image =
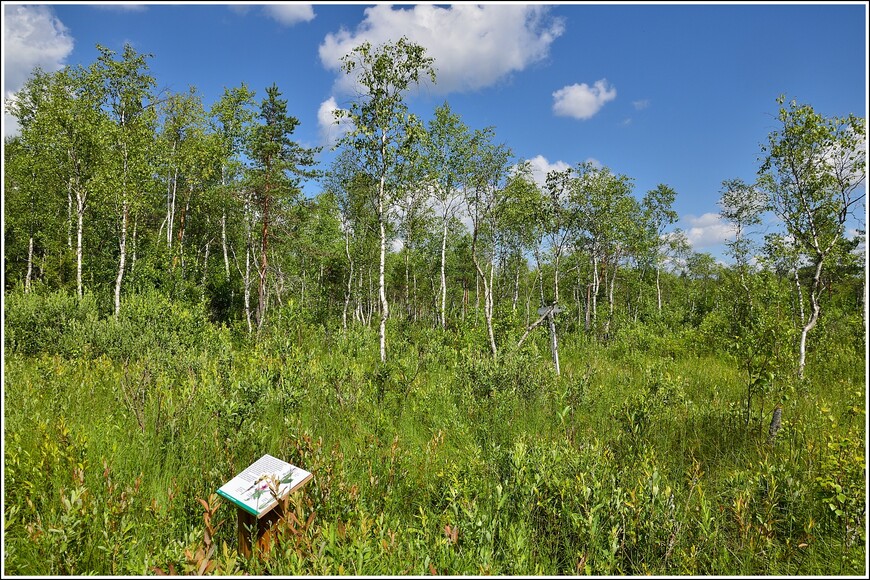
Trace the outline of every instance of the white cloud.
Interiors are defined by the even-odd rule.
[[[382,4],[366,8],[364,19],[353,32],[343,28],[327,35],[319,48],[320,60],[326,68],[335,71],[339,76],[337,84],[342,91],[351,92],[353,81],[340,71],[340,59],[362,42],[368,41],[375,46],[404,37],[427,48],[427,55],[435,59],[436,85],[429,90],[439,94],[477,90],[491,85],[547,57],[550,45],[565,30],[562,21],[548,16],[548,8],[544,6],[459,4],[448,7],[425,5],[395,9],[389,5]]]
[[[5,5],[4,10],[3,26],[4,76],[4,101],[13,98],[15,93],[19,90],[37,65],[47,72],[53,72],[62,68],[65,60],[73,50],[74,41],[68,30],[49,7],[34,5]],[[14,117],[4,113],[4,136],[17,134],[18,126]]]
[[[603,164],[597,159],[592,157],[590,157],[585,160],[585,162],[591,164],[594,168],[599,169],[603,168]]]
[[[650,106],[650,101],[646,99],[642,100],[634,101],[632,103],[633,107],[637,110],[642,110]]]
[[[140,4],[130,4],[108,3],[101,3],[92,5],[93,8],[110,11],[125,12],[140,12],[146,10],[147,6]]]
[[[318,110],[317,116],[321,140],[321,143],[330,146],[335,144],[351,127],[351,120],[346,118],[341,119],[339,123],[335,123],[334,111],[339,109],[333,96],[321,103]]]
[[[546,183],[546,175],[551,171],[563,171],[569,168],[569,164],[561,160],[551,163],[544,157],[539,155],[529,160],[531,166],[533,179],[539,186],[543,187]]]
[[[734,227],[722,220],[720,214],[708,212],[698,217],[691,215],[684,216],[681,221],[688,226],[684,228],[686,237],[691,245],[694,249],[711,247],[722,244],[733,237],[735,233]]]
[[[625,118],[620,124],[621,126],[626,127],[631,125],[632,123],[632,118],[628,117],[630,118]]]
[[[312,5],[308,4],[275,4],[262,7],[271,18],[288,27],[300,22],[308,22],[314,19],[315,15]]]
[[[583,120],[591,118],[608,102],[616,98],[617,94],[615,87],[609,86],[606,79],[600,79],[591,87],[585,83],[565,86],[552,94],[554,98],[553,110],[556,115],[572,117]]]

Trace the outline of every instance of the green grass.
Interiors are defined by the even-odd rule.
[[[4,375],[5,572],[11,574],[151,574],[154,569],[183,571],[201,562],[195,551],[205,545],[202,499],[266,452],[313,471],[315,478],[296,499],[299,513],[315,514],[310,527],[284,531],[283,542],[263,560],[246,560],[235,555],[235,519],[231,505],[217,507],[213,572],[295,574],[522,574],[863,575],[865,571],[865,380],[860,352],[845,345],[810,360],[809,380],[780,379],[747,426],[744,421],[745,379],[731,360],[692,349],[690,337],[627,338],[604,345],[568,335],[561,342],[562,377],[553,376],[543,333],[519,353],[504,352],[498,362],[491,361],[478,334],[391,326],[388,364],[379,364],[375,330],[356,328],[347,333],[295,322],[277,326],[255,346],[220,329],[199,329],[198,341],[165,357],[159,343],[135,356],[128,352],[99,352],[99,332],[117,332],[109,328],[91,330],[91,354],[29,353],[7,348]],[[783,426],[772,445],[765,440],[774,403],[783,404]]]

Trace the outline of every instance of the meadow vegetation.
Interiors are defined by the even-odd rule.
[[[129,297],[119,319],[98,316],[92,300],[48,292],[6,296],[4,508],[7,574],[150,574],[164,572],[307,574],[863,574],[865,558],[865,394],[862,339],[838,340],[811,356],[808,377],[776,379],[745,424],[746,378],[703,332],[624,322],[607,344],[570,333],[562,340],[562,374],[554,375],[545,332],[535,334],[520,350],[492,360],[483,331],[468,324],[448,331],[394,323],[395,358],[380,363],[375,328],[356,326],[346,331],[310,320],[296,305],[283,306],[260,341],[251,341],[245,330],[213,324],[201,308],[176,304],[157,293]],[[265,452],[314,472],[315,478],[291,500],[297,519],[284,523],[279,543],[263,558],[244,559],[236,553],[235,508],[217,501],[214,491]],[[775,402],[782,406],[782,427],[771,441],[767,429]]]

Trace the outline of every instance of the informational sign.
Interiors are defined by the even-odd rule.
[[[554,315],[563,312],[562,308],[556,305],[546,306],[538,309],[537,312],[540,315],[545,315],[550,309]]]
[[[217,493],[251,515],[260,518],[274,508],[280,499],[291,493],[309,481],[313,476],[310,472],[274,457],[267,453],[219,489]]]

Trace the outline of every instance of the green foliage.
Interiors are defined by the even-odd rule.
[[[4,302],[5,315],[4,342],[6,349],[24,354],[51,353],[71,353],[80,352],[76,338],[84,329],[98,324],[98,312],[93,295],[87,294],[81,299],[65,291],[25,293],[13,292],[6,295]]]
[[[669,348],[670,336],[655,342],[638,327],[623,326],[610,346],[568,337],[562,344],[562,376],[557,378],[541,360],[546,338],[493,361],[477,327],[451,333],[411,324],[393,329],[398,355],[386,364],[379,361],[375,329],[353,326],[345,333],[318,326],[293,304],[275,310],[269,330],[256,342],[212,328],[203,312],[153,295],[127,301],[118,322],[111,317],[86,324],[111,324],[144,333],[159,345],[135,359],[118,350],[111,359],[89,348],[50,355],[12,346],[7,351],[4,473],[7,571],[36,574],[250,573],[255,574],[540,574],[657,575],[862,573],[864,551],[863,392],[858,379],[826,383],[824,408],[791,397],[783,405],[783,426],[772,446],[761,431],[745,429],[740,401],[746,384],[728,359]],[[316,476],[290,503],[270,552],[248,560],[236,553],[233,507],[205,497],[264,452],[311,470]],[[38,301],[60,297],[10,295],[24,313]],[[156,320],[156,312],[171,312],[174,323]],[[155,356],[163,347],[174,352],[174,358]]]

